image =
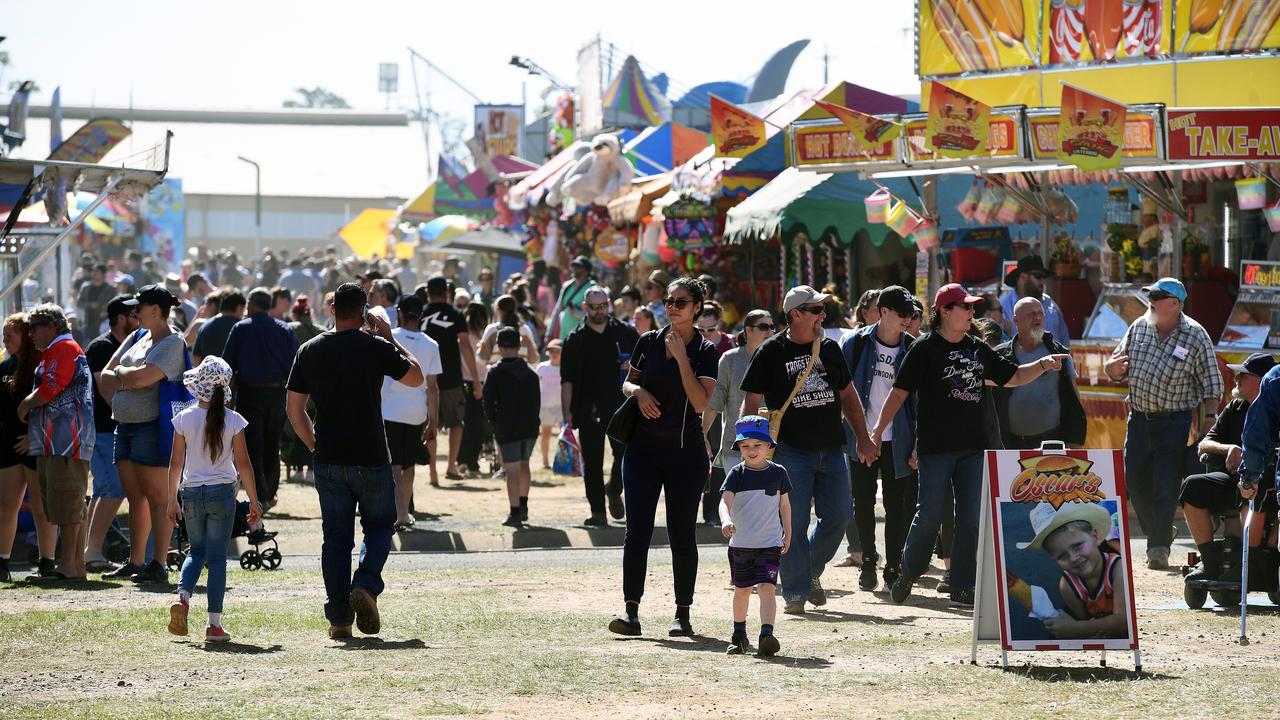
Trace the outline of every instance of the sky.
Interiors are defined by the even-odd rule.
[[[597,35],[617,47],[617,65],[630,53],[655,72],[666,72],[680,90],[717,79],[748,82],[772,53],[796,39],[812,40],[793,68],[788,90],[821,86],[825,50],[830,81],[847,80],[888,93],[914,95],[920,91],[913,69],[913,1],[803,0],[796,2],[653,0],[644,3],[514,2],[509,0],[314,2],[225,0],[217,3],[139,0],[117,5],[65,0],[51,16],[46,3],[17,0],[6,4],[1,50],[9,52],[10,64],[0,82],[1,94],[13,80],[35,79],[41,88],[31,104],[46,106],[54,86],[61,86],[63,104],[160,108],[277,109],[299,87],[324,87],[360,109],[412,108],[417,105],[408,48],[412,47],[487,103],[520,103],[523,92],[532,111],[547,83],[507,64],[512,54],[530,58],[564,81],[575,84],[577,51]],[[434,109],[469,121],[475,100],[420,62],[416,64],[421,99]],[[379,63],[399,64],[399,92],[389,98],[378,92]]]

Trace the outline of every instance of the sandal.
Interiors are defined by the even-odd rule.
[[[461,473],[455,472],[446,472],[445,475],[446,479],[453,480],[461,480],[465,479]]]
[[[119,566],[107,560],[93,560],[86,562],[86,572],[94,574],[103,574],[115,571]]]

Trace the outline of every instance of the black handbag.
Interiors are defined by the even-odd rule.
[[[611,439],[623,445],[629,443],[635,433],[640,417],[640,412],[637,400],[633,395],[625,399],[609,420],[606,430],[606,435]]]

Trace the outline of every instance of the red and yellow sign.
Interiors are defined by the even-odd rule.
[[[1019,156],[1018,138],[1019,134],[1018,121],[1012,116],[996,115],[989,118],[984,149],[970,154],[964,159],[991,158],[1015,158]],[[908,160],[913,163],[936,161],[945,159],[928,146],[928,120],[920,119],[907,122],[905,128]]]
[[[53,160],[89,163],[98,163],[117,145],[131,134],[131,130],[118,120],[107,118],[98,118],[89,121],[61,144],[50,154],[49,159]]]
[[[1094,463],[1087,459],[1062,455],[1042,455],[1018,460],[1023,470],[1015,476],[1010,489],[1011,499],[1015,502],[1048,503],[1057,509],[1067,502],[1089,503],[1106,499],[1100,492],[1103,480],[1090,470]]]
[[[767,139],[764,120],[734,105],[711,94],[710,105],[712,139],[716,149],[716,156],[741,158],[764,145]]]
[[[1156,118],[1152,114],[1128,112],[1125,117],[1123,143],[1121,153],[1124,157],[1135,158],[1159,158]],[[1035,115],[1029,118],[1033,158],[1038,160],[1057,159],[1060,147],[1059,128],[1060,114]]]
[[[885,120],[836,104],[815,99],[815,104],[830,113],[842,122],[846,128],[855,133],[856,137],[862,142],[869,145],[877,145],[894,139],[900,134],[901,128],[900,124]]]
[[[1234,160],[1273,161],[1280,160],[1280,108],[1248,109],[1171,109],[1167,114],[1168,156],[1170,160],[1223,161]]]
[[[1280,288],[1280,263],[1253,261],[1249,261],[1241,264],[1241,288],[1270,289]]]
[[[1062,91],[1060,118],[1058,129],[1059,140],[1058,159],[1086,170],[1098,170],[1118,167],[1121,160],[1121,149],[1124,142],[1127,107],[1103,97],[1070,85],[1064,85]]]
[[[927,145],[942,157],[959,159],[972,157],[981,153],[978,149],[986,146],[991,107],[935,81],[931,88],[928,116]]]
[[[876,145],[864,143],[859,134],[843,126],[822,125],[818,126],[796,126],[794,133],[794,165],[799,166],[847,163],[888,162],[896,158],[893,140],[888,140]]]

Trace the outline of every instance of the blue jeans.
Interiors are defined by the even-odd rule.
[[[92,489],[93,498],[123,499],[126,495],[123,489],[114,459],[115,432],[97,432],[95,443],[91,458],[91,469],[93,478]]]
[[[789,497],[792,513],[792,538],[789,551],[781,558],[782,594],[789,599],[808,597],[812,579],[820,577],[826,564],[834,557],[852,514],[852,497],[847,459],[842,446],[812,450],[803,450],[779,443],[772,460],[787,470],[792,488]],[[811,534],[809,531],[811,505],[817,518]]]
[[[1127,491],[1136,513],[1142,532],[1146,535],[1148,548],[1169,548],[1173,538],[1172,526],[1179,488],[1185,473],[1184,467],[1187,449],[1186,441],[1190,430],[1191,413],[1186,411],[1151,419],[1134,411],[1129,414],[1124,451],[1125,476]]]
[[[394,481],[391,466],[365,467],[316,463],[314,468],[315,482],[322,514],[322,543],[321,566],[326,592],[325,614],[331,625],[346,626],[352,624],[354,614],[349,603],[351,588],[360,586],[376,597],[385,589],[381,574],[390,551],[395,519]],[[360,548],[359,564],[353,576],[351,572],[351,555],[354,545],[355,513],[358,506],[363,538]]]
[[[951,550],[950,580],[953,592],[973,589],[976,575],[976,559],[983,462],[983,451],[956,451],[918,455],[918,489],[916,511],[908,532],[903,552],[902,576],[915,579],[927,570],[946,508],[948,490],[953,490],[955,507],[955,526]]]
[[[225,593],[228,549],[235,521],[237,483],[231,482],[184,488],[180,492],[182,511],[190,544],[189,553],[180,570],[180,587],[191,596],[194,592],[203,567],[208,566],[207,596],[209,612],[221,612]]]

